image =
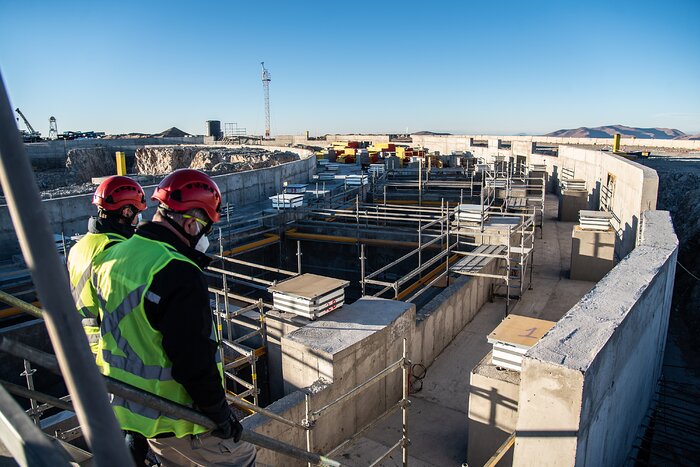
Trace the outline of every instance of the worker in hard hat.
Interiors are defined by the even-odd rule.
[[[122,429],[139,433],[147,438],[152,451],[161,459],[163,465],[254,465],[256,453],[252,445],[240,440],[243,428],[226,402],[223,384],[223,368],[219,351],[220,342],[213,324],[208,289],[202,270],[211,262],[205,252],[208,246],[207,234],[220,218],[221,194],[215,182],[204,173],[190,169],[180,169],[164,177],[151,198],[160,203],[152,221],[141,223],[132,237],[97,255],[93,263],[93,282],[100,305],[102,339],[100,368],[102,373],[156,395],[199,410],[218,425],[213,431],[189,421],[170,417],[154,409],[114,396],[111,403]]]
[[[71,248],[67,260],[71,289],[78,311],[82,317],[82,323],[92,351],[96,355],[100,335],[96,303],[90,289],[91,262],[96,254],[132,236],[141,211],[146,210],[145,194],[143,188],[132,179],[124,176],[111,176],[101,182],[94,194],[92,202],[97,208],[97,216],[88,220],[88,232]]]
[[[100,335],[98,305],[90,280],[92,259],[100,252],[132,236],[142,211],[146,209],[145,192],[137,182],[126,176],[110,176],[100,183],[93,196],[92,202],[97,208],[97,216],[88,220],[88,232],[70,250],[67,262],[72,293],[91,349],[99,363],[101,357],[98,353]],[[136,463],[142,465],[149,450],[145,438],[129,433],[125,433],[125,440]]]

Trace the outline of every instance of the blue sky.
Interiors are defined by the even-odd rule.
[[[0,0],[0,68],[12,101],[39,131],[47,135],[49,115],[57,118],[59,131],[75,130],[159,132],[174,125],[190,133],[203,133],[206,119],[236,122],[251,133],[261,134],[265,123],[259,62],[264,60],[273,78],[270,86],[272,134],[353,132],[446,131],[458,133],[541,134],[561,128],[614,124],[672,127],[688,132],[700,133],[700,1],[610,1],[370,2],[304,2],[66,1]]]

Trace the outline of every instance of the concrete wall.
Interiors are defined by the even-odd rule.
[[[578,148],[567,146],[560,146],[558,157],[546,156],[535,154],[529,155],[529,163],[546,164],[551,178],[557,184],[563,169],[574,170],[574,178],[586,180],[586,187],[589,192],[589,208],[598,210],[601,186],[606,186],[609,174],[616,178],[611,208],[615,218],[612,223],[618,234],[617,255],[619,260],[629,253],[635,246],[640,226],[640,215],[643,211],[656,209],[658,177],[654,170],[619,156],[606,152]]]
[[[615,188],[610,209],[614,213],[613,226],[617,232],[616,256],[620,260],[635,247],[640,226],[640,214],[644,211],[656,208],[658,185],[658,177],[655,171],[625,158],[608,152],[565,146],[559,146],[558,156],[544,155],[532,152],[536,149],[531,137],[513,140],[512,149],[499,149],[496,138],[487,139],[489,147],[472,146],[474,139],[487,137],[461,136],[463,135],[446,137],[419,137],[425,139],[419,144],[425,144],[432,151],[437,150],[444,154],[454,151],[468,151],[475,157],[481,157],[490,162],[495,155],[507,157],[526,156],[529,164],[546,164],[549,177],[549,190],[555,192],[563,169],[574,170],[574,178],[586,180],[589,195],[588,204],[589,209],[598,209],[599,205],[601,187],[607,184],[609,174],[615,178]],[[501,141],[511,137],[501,137]]]
[[[301,155],[300,160],[273,167],[222,175],[213,176],[222,193],[223,203],[229,203],[234,206],[261,201],[280,191],[283,180],[295,183],[307,183],[315,172],[316,160],[310,151],[299,149],[289,149]],[[86,232],[88,218],[95,213],[92,202],[92,193],[45,200],[41,203],[46,210],[52,230],[56,233],[70,235]],[[19,253],[19,247],[7,205],[0,205],[0,260]],[[155,211],[156,203],[147,198],[148,209],[144,214],[144,218],[149,219]],[[155,189],[154,185],[144,187],[148,198]],[[262,146],[272,151],[280,148]]]
[[[76,148],[82,148],[105,147],[112,151],[125,151],[127,156],[133,156],[137,148],[147,145],[192,144],[203,144],[203,137],[199,136],[192,137],[146,138],[93,139],[67,140],[58,140],[24,144],[26,151],[33,165],[39,167],[57,167],[64,166],[67,155],[70,150]]]
[[[291,335],[304,330],[304,324],[315,326],[307,320],[283,318],[273,312],[271,321],[275,342],[279,342],[287,396],[266,407],[288,419],[299,421],[305,417],[304,393],[312,394],[312,408],[317,408],[339,396],[398,358],[401,336],[409,337],[409,353],[412,362],[429,366],[456,336],[473,318],[490,297],[492,278],[460,277],[434,298],[417,313],[412,305],[390,300],[366,298],[345,307],[340,312],[351,310],[360,302],[371,305],[368,319],[363,323],[367,327],[375,326],[397,307],[409,310],[401,313],[401,325],[391,325],[387,332],[377,333],[355,345],[349,361],[344,351],[335,353],[328,351],[342,335],[339,331],[334,338],[321,336],[313,329],[305,330],[307,334],[322,341],[324,349],[309,349],[307,343],[298,345],[299,338],[279,337],[293,328]],[[371,388],[371,394],[356,398],[362,402],[358,405],[342,405],[336,413],[343,415],[334,417],[330,413],[314,432],[314,446],[323,447],[318,452],[328,452],[398,400],[400,385],[397,374],[384,384]],[[304,448],[304,432],[254,414],[242,423],[248,428]],[[259,459],[269,465],[302,465],[290,459],[262,450]],[[482,270],[486,273],[495,273],[496,261],[491,261]],[[352,332],[352,325],[358,320],[349,320],[343,327],[343,333]],[[345,317],[334,312],[327,318],[347,321]],[[317,383],[320,378],[325,384]]]
[[[411,358],[414,363],[420,363],[428,367],[437,357],[473,318],[490,298],[491,285],[495,279],[480,277],[466,277],[462,276],[454,281],[443,291],[418,311],[416,327],[411,342]],[[496,261],[492,260],[481,271],[492,274],[496,272]]]
[[[444,136],[428,135],[412,135],[413,144],[429,148],[433,150],[439,150],[443,153],[467,150],[470,139],[487,141],[491,139],[499,139],[503,142],[512,142],[519,141],[537,143],[544,145],[591,145],[605,147],[611,147],[613,138],[568,138],[537,136],[508,136],[478,135],[448,135]],[[700,140],[678,140],[626,138],[622,137],[621,146],[637,146],[653,148],[694,149],[700,149]]]
[[[401,358],[403,337],[410,341],[415,323],[415,305],[408,303],[370,297],[365,297],[295,331],[282,338],[283,368],[288,395],[266,408],[290,420],[301,422],[305,417],[305,395],[309,394],[311,410],[317,410],[364,382]],[[399,369],[362,390],[361,396],[349,398],[334,406],[316,421],[312,434],[314,452],[327,453],[394,405],[401,397],[401,370]],[[304,431],[258,415],[254,415],[243,420],[244,427],[300,447],[306,448]],[[265,465],[306,465],[303,463],[267,450],[260,450],[257,461]]]
[[[664,211],[648,211],[643,213],[643,227],[640,245],[616,267],[570,310],[545,337],[529,351],[524,358],[519,397],[520,402],[514,457],[514,466],[594,466],[623,464],[653,396],[661,371],[670,310],[678,246],[669,213]]]

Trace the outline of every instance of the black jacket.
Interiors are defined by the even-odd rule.
[[[91,217],[88,222],[88,232],[96,234],[103,233],[116,233],[128,239],[134,234],[134,228],[130,225],[123,224],[109,218],[99,218]],[[110,242],[105,248],[112,246],[116,242]]]
[[[218,345],[210,339],[212,331],[212,316],[207,285],[203,273],[188,263],[181,261],[172,261],[156,274],[148,290],[161,299],[156,303],[149,300],[143,301],[147,318],[152,327],[162,334],[162,345],[166,354],[171,361],[173,378],[185,388],[198,408],[215,420],[228,414],[221,378],[215,359],[218,351]],[[137,227],[136,234],[143,237],[167,243],[203,269],[211,262],[210,258],[182,242],[173,232],[164,226],[149,222],[143,222]]]

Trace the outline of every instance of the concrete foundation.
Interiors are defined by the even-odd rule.
[[[583,190],[562,190],[559,200],[559,211],[558,209],[559,220],[563,222],[578,222],[579,218],[579,211],[588,209],[588,192]]]
[[[563,317],[552,330],[527,353],[523,361],[519,400],[528,402],[520,405],[516,430],[517,434],[513,466],[582,466],[623,465],[651,401],[660,377],[668,325],[678,245],[669,214],[661,211],[643,212],[644,219],[641,243]]]
[[[471,466],[482,466],[515,430],[517,418],[520,378],[520,372],[505,369],[501,370],[491,364],[491,354],[489,352],[471,372],[468,412],[469,423],[468,438],[467,463]],[[512,455],[514,451],[510,450],[497,465],[502,466],[512,465]]]
[[[305,395],[309,395],[311,410],[317,410],[370,378],[401,358],[404,338],[410,342],[415,326],[415,306],[409,303],[366,297],[288,334],[281,339],[282,367],[288,395],[266,407],[286,418],[298,422],[305,418]],[[383,413],[401,398],[401,370],[399,369],[364,389],[361,397],[351,397],[335,405],[318,420],[313,431],[313,451],[326,453]],[[243,421],[245,427],[297,446],[305,448],[305,434],[303,430],[293,428],[254,414]],[[258,462],[264,465],[306,465],[301,462],[263,449],[258,456]]]
[[[581,280],[597,282],[605,276],[615,266],[615,250],[616,234],[614,230],[600,231],[582,230],[579,225],[575,225],[572,234],[572,244],[570,278],[573,280]]]

